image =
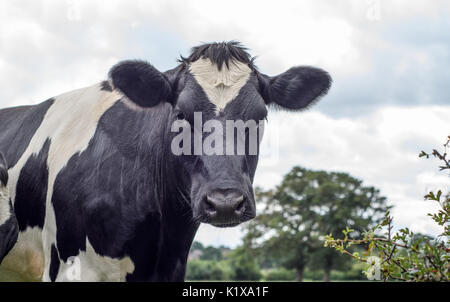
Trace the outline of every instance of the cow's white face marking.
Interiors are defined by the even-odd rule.
[[[219,72],[218,66],[210,61],[210,59],[200,59],[190,64],[189,70],[202,88],[211,102],[216,106],[218,112],[224,109],[228,103],[236,97],[241,89],[247,82],[251,74],[251,70],[246,63],[235,61],[230,61],[228,69],[225,63]]]
[[[10,219],[11,214],[9,202],[9,192],[8,188],[4,186],[0,183],[0,226]]]

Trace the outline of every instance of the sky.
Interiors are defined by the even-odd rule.
[[[399,227],[408,227],[414,231],[436,235],[440,231],[426,214],[438,208],[422,198],[430,190],[450,187],[449,175],[437,172],[438,161],[417,158],[420,151],[441,148],[450,129],[450,2],[445,0],[338,0],[272,1],[158,0],[146,1],[18,0],[12,1],[0,0],[0,108],[28,104],[36,104],[61,93],[102,81],[113,64],[124,59],[145,59],[162,71],[174,68],[180,55],[188,56],[191,47],[205,42],[240,40],[256,58],[256,64],[263,73],[270,75],[280,74],[292,66],[309,65],[323,68],[333,76],[333,85],[328,95],[313,107],[305,111],[294,113],[271,111],[263,146],[264,151],[256,174],[255,185],[268,189],[274,188],[294,165],[300,165],[308,168],[347,172],[364,181],[365,185],[378,187],[393,207],[394,223]],[[242,235],[241,228],[219,229],[203,224],[195,238],[207,245],[239,245]]]

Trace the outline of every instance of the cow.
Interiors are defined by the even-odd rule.
[[[247,48],[235,41],[204,44],[193,48],[189,56],[180,58],[175,68],[162,73],[146,61],[136,60],[122,61],[112,67],[106,80],[91,86],[59,95],[37,105],[0,109],[0,146],[9,164],[9,189],[20,233],[17,242],[1,265],[33,279],[49,281],[184,281],[188,252],[200,224],[207,223],[217,227],[232,227],[256,217],[253,183],[260,152],[250,154],[246,145],[244,154],[224,154],[200,152],[174,154],[173,141],[185,128],[199,122],[193,119],[200,114],[200,127],[213,120],[216,126],[224,125],[226,121],[265,121],[269,106],[298,111],[308,107],[327,93],[331,85],[331,76],[323,69],[307,66],[294,67],[279,75],[271,77],[259,71]],[[226,139],[247,138],[248,132],[233,131]],[[190,131],[200,137],[200,143],[208,139],[208,132],[199,132],[195,126]],[[181,141],[183,150],[195,148],[195,141]],[[262,135],[262,128],[258,122],[256,131]]]
[[[17,239],[19,231],[17,222],[16,217],[13,210],[12,203],[9,193],[8,184],[8,167],[4,156],[0,151],[0,264],[5,256],[11,249],[15,243]]]

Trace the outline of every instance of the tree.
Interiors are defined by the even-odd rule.
[[[348,225],[352,225],[355,235],[384,217],[379,214],[387,211],[386,199],[379,194],[379,190],[372,187],[363,186],[361,181],[345,173],[314,171],[299,167],[294,167],[284,178],[281,184],[273,190],[266,191],[256,190],[257,199],[265,204],[263,212],[252,222],[248,225],[245,243],[262,253],[267,253],[279,259],[284,267],[296,270],[296,279],[300,282],[303,278],[303,272],[306,265],[312,260],[311,255],[316,254],[322,258],[316,260],[324,271],[324,280],[329,282],[331,269],[343,263],[342,259],[338,259],[335,254],[324,251],[320,241],[325,234],[333,234],[338,237],[340,231]]]
[[[232,278],[233,272],[229,265],[227,261],[198,260],[191,260],[188,264],[186,274],[186,280],[209,280],[213,281],[222,280],[229,280]]]
[[[217,248],[212,246],[207,246],[202,250],[202,254],[200,257],[201,260],[210,260],[219,261],[223,259],[222,250],[223,252],[223,247],[221,247]]]
[[[204,248],[203,244],[197,241],[194,241],[192,244],[190,249],[191,251],[198,250],[202,251]]]
[[[252,254],[252,253],[247,250],[242,246],[240,246],[233,250],[229,255],[229,259],[231,268],[233,272],[232,275],[232,279],[242,281],[242,280],[251,281],[259,281],[262,277],[262,275],[257,264],[256,259]]]

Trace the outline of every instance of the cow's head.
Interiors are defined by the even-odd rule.
[[[148,108],[156,106],[162,102],[169,102],[172,106],[170,125],[171,133],[171,151],[175,156],[177,173],[183,181],[183,187],[192,208],[194,219],[221,227],[236,225],[255,216],[255,203],[252,185],[258,160],[259,148],[258,144],[262,135],[263,122],[266,118],[268,104],[289,110],[300,110],[306,108],[327,93],[331,83],[331,79],[327,72],[317,68],[302,66],[292,68],[277,76],[271,77],[258,71],[246,49],[235,42],[207,44],[194,48],[190,57],[180,59],[181,64],[177,68],[163,73],[159,71],[149,64],[141,61],[126,61],[118,64],[110,71],[110,77],[114,87],[119,89],[133,102],[141,108]],[[230,131],[231,127],[226,123],[234,123],[235,128]]]

